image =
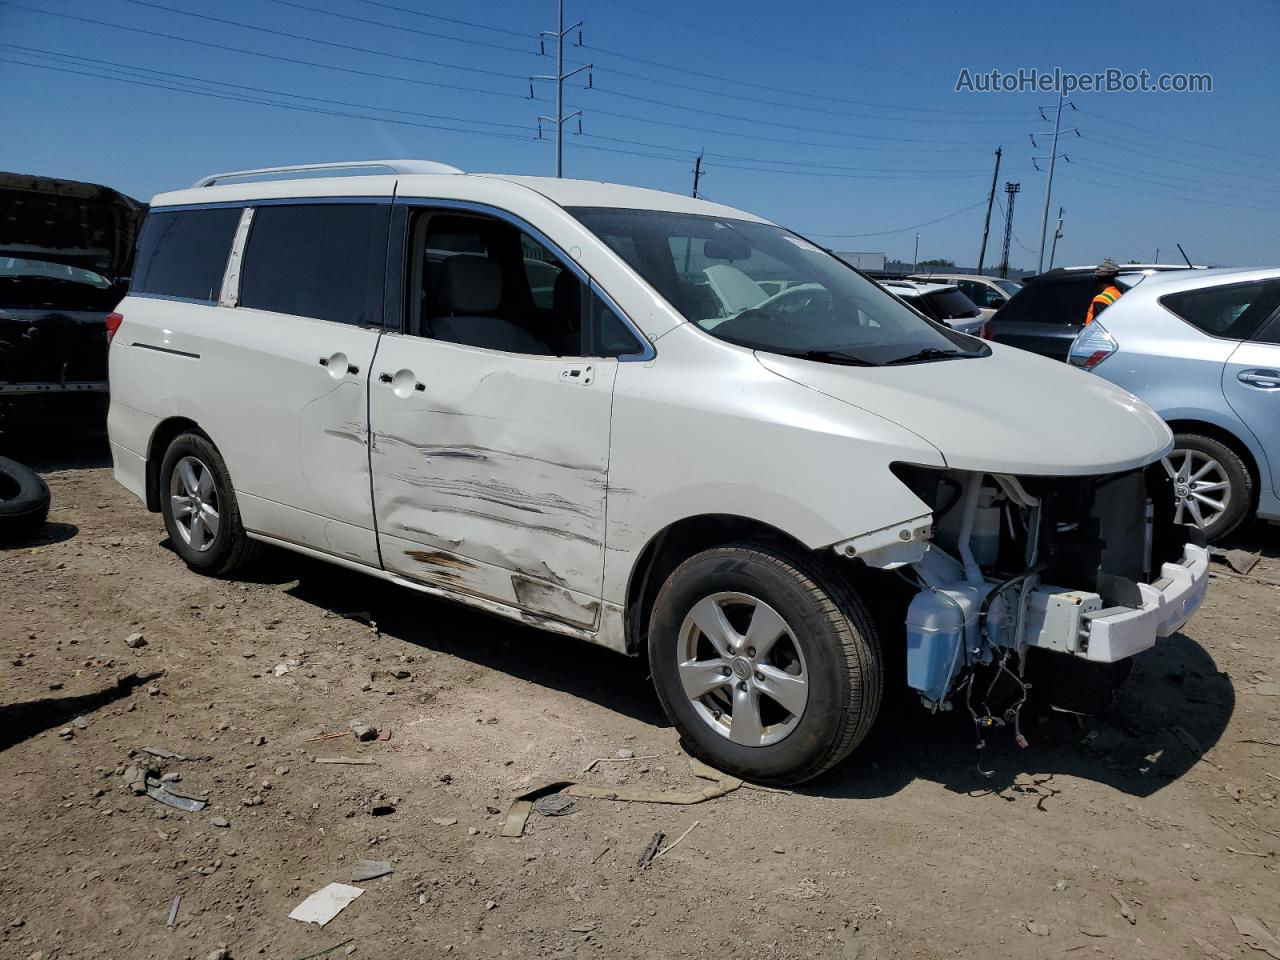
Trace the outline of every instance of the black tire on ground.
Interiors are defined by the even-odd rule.
[[[845,758],[867,735],[877,715],[883,695],[884,669],[878,638],[867,610],[849,586],[817,560],[798,551],[749,542],[712,548],[687,559],[667,579],[656,598],[649,629],[649,658],[654,685],[664,709],[681,734],[687,749],[700,759],[730,774],[764,784],[794,784],[816,777]],[[711,724],[685,691],[680,670],[682,625],[696,603],[718,594],[743,594],[767,604],[784,620],[800,651],[808,687],[807,701],[786,736],[776,742],[751,746],[735,743]],[[734,627],[738,633],[746,633],[746,625]]]
[[[0,542],[11,543],[29,540],[39,531],[46,521],[50,505],[50,491],[41,477],[25,465],[4,457],[0,457]]]
[[[261,544],[248,537],[243,525],[227,467],[216,447],[203,434],[188,432],[175,437],[165,452],[160,469],[159,490],[162,516],[173,548],[190,568],[206,575],[224,577],[246,568],[256,560]],[[175,516],[171,493],[174,472],[180,461],[191,456],[208,468],[216,496],[218,528],[206,550],[195,549],[183,535]]]
[[[1190,433],[1175,434],[1174,451],[1189,450],[1214,459],[1222,466],[1230,485],[1231,501],[1227,509],[1214,521],[1204,528],[1206,541],[1213,542],[1221,541],[1235,531],[1249,515],[1253,506],[1254,486],[1251,473],[1241,457],[1233,448],[1214,438],[1200,434]],[[1178,462],[1175,455],[1171,453],[1174,464]]]

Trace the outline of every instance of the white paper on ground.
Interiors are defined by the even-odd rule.
[[[361,888],[335,882],[331,883],[307,897],[289,914],[289,918],[324,926],[348,905],[364,892]]]

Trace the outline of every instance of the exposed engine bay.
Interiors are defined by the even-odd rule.
[[[1176,631],[1204,597],[1209,558],[1198,530],[1173,523],[1174,500],[1167,476],[1158,467],[1088,477],[1020,477],[897,465],[894,473],[932,509],[932,524],[914,520],[866,551],[851,540],[842,553],[861,556],[869,565],[895,570],[917,588],[906,612],[906,680],[929,710],[946,710],[961,699],[980,728],[1009,721],[1022,744],[1016,720],[1029,688],[1025,678],[1028,651],[1038,649],[1107,665],[1126,659]],[[974,690],[978,673],[1010,681],[1019,692],[1012,705],[994,714],[982,690]]]

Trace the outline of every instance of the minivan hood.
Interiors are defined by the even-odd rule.
[[[1173,435],[1157,414],[1133,395],[1100,378],[1021,350],[992,342],[990,356],[883,367],[842,366],[757,351],[758,361],[771,372],[904,426],[938,448],[951,468],[1021,475],[1086,475],[1111,473],[1146,465],[1169,451]]]

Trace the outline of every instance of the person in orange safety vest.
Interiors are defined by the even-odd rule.
[[[1098,265],[1095,271],[1095,280],[1097,291],[1091,302],[1084,322],[1085,326],[1090,324],[1108,307],[1116,302],[1124,292],[1117,286],[1119,267],[1114,260],[1107,258]]]

